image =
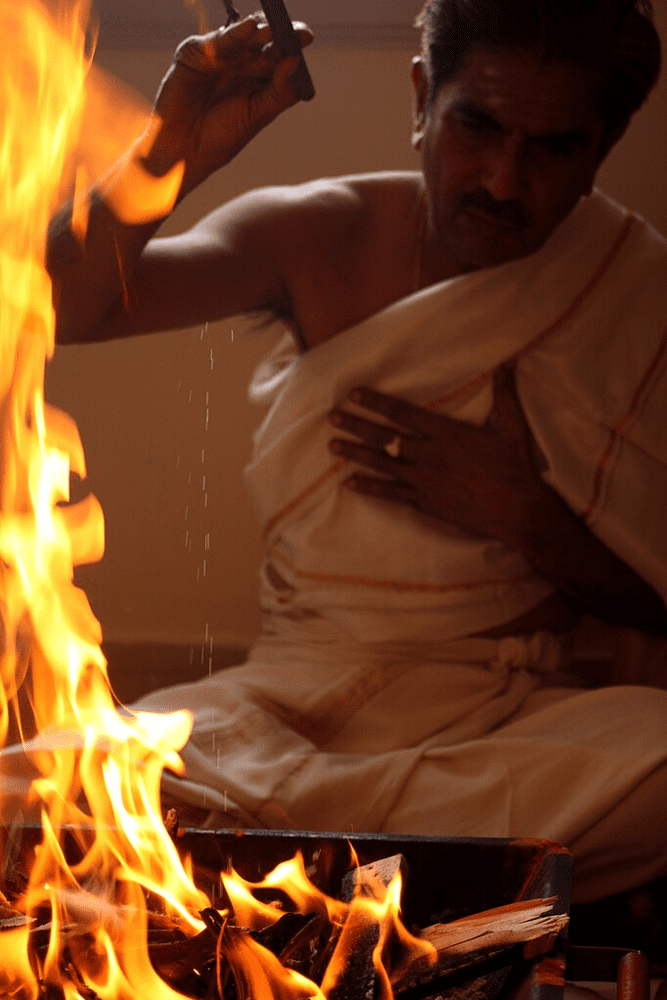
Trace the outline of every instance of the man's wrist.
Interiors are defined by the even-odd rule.
[[[182,194],[185,165],[184,161],[177,158],[175,149],[169,150],[163,142],[156,143],[156,129],[159,130],[159,122],[156,118],[146,131],[111,169],[98,185],[99,195],[112,211],[118,220],[127,225],[141,225],[151,223],[160,223],[169,216]]]

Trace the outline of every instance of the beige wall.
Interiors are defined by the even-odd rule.
[[[258,532],[242,486],[241,471],[248,457],[252,429],[260,415],[244,399],[251,370],[273,340],[272,333],[256,334],[240,320],[211,325],[209,329],[155,335],[130,342],[58,350],[48,372],[46,397],[72,414],[79,424],[88,460],[88,486],[100,497],[107,520],[107,552],[101,564],[81,570],[79,576],[108,639],[203,644],[209,636],[217,643],[245,644],[257,631],[256,572],[259,556]],[[308,58],[319,95],[312,104],[297,107],[262,135],[225,170],[182,205],[169,228],[182,228],[219,202],[256,185],[298,181],[322,175],[379,168],[411,168],[416,165],[408,140],[410,101],[408,51],[314,46]],[[662,180],[667,162],[667,82],[663,82],[600,174],[601,185],[616,198],[635,208],[667,233],[667,194]],[[169,60],[169,51],[131,51],[100,52],[99,61],[136,89],[151,96]],[[663,39],[667,39],[667,10],[658,12]]]

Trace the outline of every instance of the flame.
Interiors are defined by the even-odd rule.
[[[331,923],[343,923],[347,909],[345,904],[323,894],[309,880],[304,867],[302,856],[299,852],[292,860],[280,864],[262,880],[258,883],[252,883],[245,880],[236,872],[221,875],[223,885],[232,903],[237,921],[243,926],[257,930],[273,923],[280,917],[283,911],[272,904],[263,903],[253,895],[253,891],[277,888],[289,896],[296,910],[303,913],[324,913]]]
[[[437,954],[429,942],[416,938],[402,925],[400,905],[402,882],[399,871],[386,887],[378,881],[358,883],[350,903],[331,899],[313,885],[306,874],[301,856],[295,858],[278,866],[259,883],[248,882],[235,871],[220,876],[232,907],[236,924],[259,932],[271,925],[287,912],[319,915],[331,925],[331,939],[337,942],[319,984],[280,964],[272,953],[248,936],[235,933],[221,934],[222,945],[232,970],[241,979],[242,995],[255,998],[284,998],[294,1000],[309,997],[325,1000],[330,996],[354,995],[354,987],[363,987],[350,957],[358,953],[370,961],[364,973],[373,984],[373,995],[380,1000],[392,1000],[391,972],[393,967],[402,967],[406,961],[419,957],[423,968],[435,963]],[[254,896],[268,889],[277,889],[288,898],[288,908],[272,903],[265,903]],[[367,995],[361,988],[358,996]]]
[[[75,566],[100,559],[105,546],[102,508],[94,496],[70,503],[70,477],[87,475],[83,450],[74,420],[44,402],[44,370],[54,351],[55,325],[50,281],[45,266],[46,234],[50,217],[65,195],[73,197],[72,231],[83,242],[89,222],[89,191],[93,181],[121,220],[137,223],[169,212],[178,194],[183,165],[157,181],[138,165],[160,124],[95,71],[86,48],[87,4],[82,1],[51,15],[38,0],[0,0],[0,316],[0,744],[0,805],[5,821],[32,808],[41,816],[41,841],[35,849],[26,889],[12,904],[24,915],[24,925],[0,932],[0,995],[35,1000],[51,989],[66,1000],[83,1000],[92,993],[101,1000],[177,1000],[183,997],[154,970],[149,951],[147,898],[159,900],[160,912],[192,940],[207,930],[202,914],[209,904],[185,868],[160,816],[160,778],[165,767],[181,772],[179,752],[189,736],[191,721],[185,712],[156,716],[120,711],[109,685],[100,627],[83,592],[72,583]],[[255,1000],[325,998],[335,991],[360,924],[377,930],[373,954],[384,997],[391,996],[386,959],[399,937],[399,883],[380,900],[357,894],[350,904],[331,900],[309,883],[300,855],[255,885],[234,874],[221,876],[235,919],[226,911],[217,941],[216,973],[220,980],[225,967]],[[260,930],[276,922],[285,911],[256,897],[258,892],[278,888],[294,910],[316,915],[335,930],[339,941],[320,985],[285,965],[239,927]],[[31,925],[40,926],[48,944],[40,952],[32,944]]]
[[[190,733],[189,716],[131,716],[119,712],[109,686],[99,626],[84,594],[73,583],[74,566],[101,558],[104,546],[103,512],[94,496],[70,504],[70,475],[86,476],[84,453],[74,421],[43,401],[44,369],[54,350],[55,328],[50,282],[44,265],[47,225],[71,173],[75,176],[74,232],[83,238],[87,223],[86,189],[127,144],[128,136],[151,142],[145,115],[125,114],[114,141],[107,131],[95,153],[77,141],[84,122],[101,102],[100,76],[91,73],[85,38],[86,8],[82,3],[51,17],[35,0],[4,0],[0,6],[0,84],[2,124],[0,142],[0,352],[0,433],[2,441],[0,512],[1,650],[0,733],[3,743],[15,731],[25,739],[20,769],[11,769],[18,756],[10,754],[3,812],[10,815],[17,796],[41,811],[42,835],[20,907],[27,916],[50,914],[49,944],[38,968],[29,949],[27,927],[0,934],[0,960],[3,995],[37,998],[41,984],[58,986],[68,1000],[79,997],[82,983],[111,999],[178,996],[153,971],[146,947],[137,949],[137,941],[146,941],[146,892],[160,896],[164,909],[193,934],[205,926],[197,914],[207,901],[188,876],[161,819],[159,785],[163,768],[181,769],[178,753]],[[124,218],[146,218],[169,210],[175,200],[183,167],[155,183],[132,163],[102,179],[105,192]],[[72,918],[95,934],[95,947],[79,957],[76,978],[63,973],[62,930]],[[69,865],[63,847],[66,827],[72,827],[82,860]],[[31,710],[27,715],[18,704],[21,687]]]

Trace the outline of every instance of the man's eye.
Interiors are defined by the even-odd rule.
[[[571,137],[563,136],[564,137],[555,136],[551,137],[543,137],[537,140],[541,148],[549,155],[554,157],[563,158],[570,156],[574,151],[577,144],[577,140]]]
[[[481,136],[489,133],[493,131],[490,125],[487,121],[480,119],[465,117],[459,117],[459,123],[463,130],[469,134],[475,136]]]
[[[485,127],[485,124],[479,121],[471,119],[464,119],[459,119],[465,129],[471,132],[476,133],[483,131]]]

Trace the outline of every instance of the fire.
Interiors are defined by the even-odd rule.
[[[334,900],[320,892],[308,879],[301,856],[278,866],[259,883],[249,883],[234,872],[222,876],[236,924],[262,932],[292,912],[311,916],[310,922],[302,927],[300,950],[324,933],[327,957],[316,983],[288,965],[298,957],[298,933],[280,956],[280,961],[253,939],[235,932],[220,936],[220,948],[232,975],[242,986],[239,995],[268,1000],[273,997],[294,1000],[313,998],[320,1000],[342,996],[367,996],[369,992],[379,1000],[392,1000],[391,973],[410,957],[421,956],[424,966],[435,963],[434,949],[429,943],[413,937],[402,924],[400,919],[401,875],[398,871],[388,885],[367,876],[357,882],[351,899],[344,901]],[[285,906],[262,902],[255,894],[277,889],[288,898]],[[354,964],[357,958],[361,960],[361,969]]]
[[[88,220],[87,186],[97,178],[110,205],[124,221],[141,221],[169,210],[176,198],[183,167],[156,181],[137,167],[136,156],[151,143],[156,123],[126,103],[112,116],[120,127],[110,136],[109,87],[93,69],[86,53],[86,7],[81,3],[50,17],[37,0],[0,0],[0,175],[0,427],[2,439],[0,486],[0,743],[11,743],[1,755],[0,791],[4,822],[33,808],[41,817],[41,834],[24,891],[12,903],[19,926],[0,932],[0,996],[31,1000],[53,995],[66,1000],[177,1000],[183,996],[154,967],[148,947],[149,921],[159,915],[187,941],[196,941],[210,931],[203,915],[216,915],[215,972],[219,997],[231,975],[240,997],[301,999],[335,996],[356,932],[373,929],[373,962],[381,971],[382,997],[392,996],[386,957],[398,939],[399,882],[380,897],[360,891],[346,903],[327,898],[309,882],[300,857],[278,868],[258,886],[231,874],[221,876],[230,906],[214,912],[192,879],[161,819],[160,780],[163,769],[182,770],[178,753],[191,731],[188,714],[132,716],[118,707],[109,685],[98,623],[83,592],[73,585],[74,566],[101,558],[104,546],[103,513],[95,497],[70,503],[70,476],[86,477],[83,448],[73,419],[44,403],[44,368],[53,353],[55,322],[45,258],[47,223],[66,192],[74,197],[72,231],[83,240]],[[256,894],[278,887],[289,906],[334,929],[335,948],[318,984],[282,962],[241,928],[263,931],[286,914],[276,903],[263,903]],[[135,152],[108,169],[132,138]],[[36,949],[30,928],[40,928],[46,946]]]
[[[137,940],[145,940],[145,893],[159,894],[163,907],[194,934],[204,926],[197,913],[208,902],[186,873],[161,819],[159,785],[163,767],[180,768],[178,752],[190,733],[188,715],[130,717],[119,712],[108,683],[100,628],[83,593],[73,585],[74,566],[101,558],[104,545],[103,514],[95,497],[70,505],[70,474],[85,478],[84,452],[73,420],[44,403],[44,366],[53,353],[55,326],[49,279],[44,265],[47,226],[73,168],[77,179],[75,233],[85,233],[86,211],[82,181],[109,163],[117,149],[107,148],[88,158],[77,143],[83,121],[100,94],[90,83],[90,60],[85,54],[85,10],[81,5],[50,17],[38,3],[27,0],[4,0],[0,8],[0,83],[2,126],[0,137],[0,308],[2,477],[0,483],[0,562],[2,628],[0,738],[21,735],[26,752],[9,754],[3,806],[6,817],[17,804],[39,810],[43,832],[20,909],[28,916],[50,913],[49,945],[39,968],[28,947],[28,926],[0,935],[2,996],[38,997],[43,986],[57,986],[68,1000],[78,999],[84,986],[110,999],[176,997],[152,969],[146,950],[136,949]],[[173,203],[180,180],[178,170],[158,185],[137,171],[125,177],[121,168],[104,180],[110,201],[128,219],[139,196],[144,211],[162,212]],[[62,935],[72,918],[95,933],[95,946],[79,959],[75,978],[63,974]],[[63,847],[66,827],[72,827],[81,858],[70,866]]]

